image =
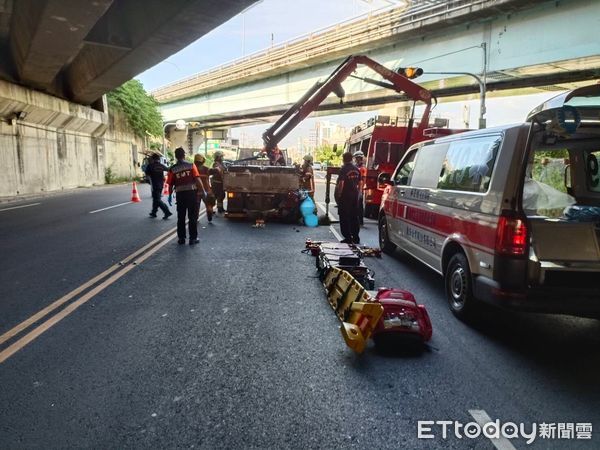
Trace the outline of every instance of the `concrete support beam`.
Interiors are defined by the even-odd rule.
[[[120,0],[115,3],[90,32],[85,41],[85,46],[67,70],[66,80],[71,90],[70,97],[79,103],[90,104],[106,92],[134,77],[139,73],[163,60],[238,13],[257,0],[172,0],[168,2],[161,0],[145,0],[142,5],[138,0]]]
[[[82,105],[77,105],[65,100],[44,93],[38,92],[0,79],[0,122],[12,122],[16,120],[54,129],[64,130],[98,136],[104,133],[108,126],[108,114]]]
[[[28,85],[49,91],[53,90],[51,86],[66,62],[70,61],[78,54],[84,39],[100,18],[108,9],[114,0],[20,0],[14,3],[13,18],[10,34],[11,52],[19,81]]]

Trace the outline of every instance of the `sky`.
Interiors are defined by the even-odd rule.
[[[396,0],[263,0],[255,4],[171,57],[146,71],[137,77],[148,91],[200,72],[207,70],[282,43],[341,22],[401,2]]]
[[[347,20],[399,4],[402,0],[262,0],[161,63],[149,69],[137,77],[148,91],[254,53]],[[487,127],[522,121],[530,110],[555,94],[549,92],[519,97],[487,98]],[[318,119],[307,118],[282,141],[282,147],[297,145],[299,138],[308,137],[309,130],[314,128],[316,120],[328,120],[349,127],[363,122],[378,113],[374,111],[322,117]],[[448,118],[452,128],[464,128],[464,108],[468,107],[470,127],[476,129],[479,112],[479,100],[475,98],[465,102],[442,103],[433,111],[432,116]],[[251,142],[260,142],[260,136],[269,124],[251,126],[232,129],[230,136]]]

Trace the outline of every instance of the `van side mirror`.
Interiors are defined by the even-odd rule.
[[[380,174],[379,174],[377,178],[378,186],[382,187],[382,188],[389,185],[389,186],[393,186],[394,184],[393,180],[391,178],[391,174],[389,173],[384,172]]]

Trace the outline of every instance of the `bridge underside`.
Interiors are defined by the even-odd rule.
[[[590,38],[600,14],[600,3],[587,0],[565,0],[560,2],[539,0],[528,2],[503,0],[504,9],[495,8],[495,3],[479,0],[471,2],[452,2],[464,6],[461,13],[450,13],[442,6],[437,16],[430,15],[418,20],[409,15],[401,25],[390,24],[390,34],[386,39],[356,47],[349,46],[346,55],[334,54],[326,63],[322,54],[312,63],[308,61],[301,67],[289,66],[287,72],[280,66],[277,73],[269,73],[260,78],[256,75],[241,76],[236,80],[226,81],[227,76],[241,75],[251,63],[244,60],[211,73],[201,74],[196,78],[176,83],[156,91],[165,122],[173,122],[178,119],[199,122],[202,127],[230,126],[271,120],[280,115],[317,81],[328,76],[348,54],[362,53],[391,69],[412,66],[421,66],[426,73],[416,81],[431,91],[438,98],[476,98],[480,89],[472,77],[455,75],[446,72],[468,72],[486,78],[488,92],[495,96],[540,92],[544,90],[565,90],[600,79],[600,47],[595,39]],[[403,102],[405,98],[355,79],[347,79],[344,83],[346,95],[342,109],[336,96],[331,96],[319,109],[317,114],[333,114],[373,108],[379,105]],[[255,56],[267,60],[271,54],[285,53],[286,46]],[[223,83],[211,87],[211,79],[221,75]],[[477,3],[487,7],[474,12],[467,6]],[[359,68],[358,75],[373,77],[373,72]],[[307,40],[306,46],[313,46],[319,35]],[[362,28],[371,30],[367,21]],[[382,27],[383,19],[376,21]]]
[[[257,0],[143,0],[0,0],[0,78],[82,104],[92,104],[108,91],[120,85],[178,51],[238,13]]]
[[[547,91],[555,91],[570,90],[600,79],[600,69],[585,70],[554,73],[542,73],[525,77],[512,77],[505,74],[492,74],[486,85],[487,96],[497,97],[515,95],[523,95]],[[407,102],[407,98],[384,89],[378,89],[372,91],[347,95],[341,103],[338,98],[332,98],[319,106],[314,113],[315,116],[341,114],[373,109],[386,105]],[[215,128],[248,125],[264,122],[272,122],[281,116],[293,103],[283,105],[241,110],[227,113],[185,118],[184,120],[197,122],[200,128]],[[434,97],[439,100],[458,101],[478,98],[481,89],[468,77],[460,76],[442,81],[431,81],[420,84],[431,91]]]

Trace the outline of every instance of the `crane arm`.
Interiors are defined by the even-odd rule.
[[[419,128],[424,128],[428,126],[432,97],[429,91],[405,77],[383,66],[365,55],[353,55],[345,59],[328,77],[325,81],[316,83],[270,127],[263,134],[264,149],[269,155],[283,138],[311,113],[315,111],[318,107],[331,93],[335,93],[341,100],[344,96],[344,90],[341,83],[353,73],[359,65],[366,65],[390,83],[386,83],[362,77],[362,80],[381,87],[388,88],[405,95],[411,100],[424,102],[426,106]]]

